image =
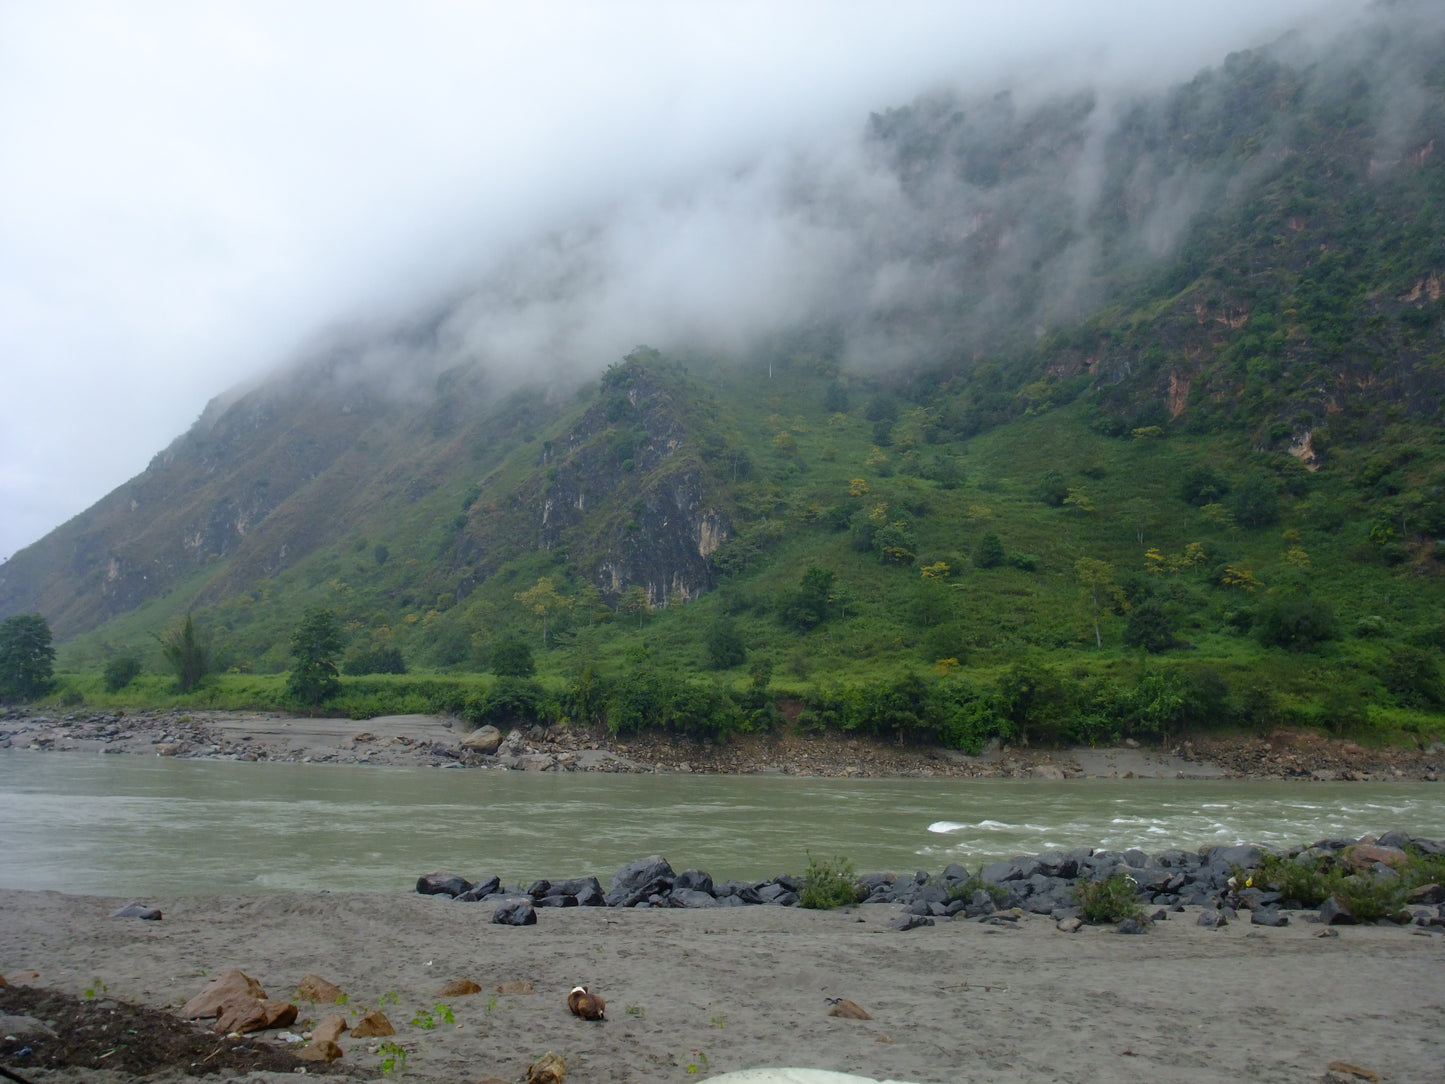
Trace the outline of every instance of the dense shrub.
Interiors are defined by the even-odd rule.
[[[544,688],[537,682],[526,677],[504,676],[499,678],[482,695],[468,699],[464,709],[464,717],[475,726],[490,724],[501,729],[544,722],[551,715],[551,704]]]
[[[104,687],[110,692],[116,692],[130,684],[141,671],[141,664],[136,657],[129,655],[115,657],[107,663],[102,674]]]
[[[799,894],[799,906],[810,909],[829,909],[856,904],[858,900],[858,893],[855,885],[856,875],[851,861],[845,858],[836,858],[831,861],[814,859],[809,854],[809,861],[805,871],[805,883]]]
[[[1336,624],[1333,610],[1327,602],[1308,595],[1296,595],[1271,597],[1259,606],[1254,618],[1253,627],[1261,643],[1266,646],[1274,646],[1296,651],[1308,651],[1321,642],[1336,638]]]
[[[352,676],[361,676],[373,674],[406,674],[407,667],[400,649],[393,646],[383,646],[367,649],[350,656],[343,662],[342,673]]]
[[[1128,612],[1123,640],[1128,647],[1141,647],[1151,653],[1161,653],[1177,645],[1173,623],[1163,605],[1153,599],[1136,606]]]
[[[1101,881],[1077,883],[1074,890],[1083,918],[1090,923],[1118,923],[1130,918],[1137,919],[1143,915],[1138,901],[1136,881],[1126,873],[1121,871],[1114,873]]]

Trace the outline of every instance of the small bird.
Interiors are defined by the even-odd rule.
[[[567,999],[569,1008],[574,1015],[590,1020],[605,1020],[605,1002],[603,998],[589,992],[585,986],[576,986],[570,992]]]

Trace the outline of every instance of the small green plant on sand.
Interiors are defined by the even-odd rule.
[[[449,1024],[454,1024],[455,1020],[454,1013],[450,1006],[444,1003],[436,1003],[432,1009],[420,1009],[411,1022],[413,1026],[425,1029],[431,1029],[437,1026],[438,1022]]]
[[[972,873],[967,880],[958,883],[949,889],[949,898],[954,900],[958,899],[971,900],[974,894],[980,890],[986,892],[996,905],[1007,895],[1007,890],[1000,884],[984,880],[982,876],[982,866],[980,869]]]
[[[1143,915],[1136,896],[1136,881],[1126,873],[1119,871],[1101,880],[1075,885],[1075,895],[1085,920],[1096,924],[1120,922],[1130,918],[1137,919]]]
[[[107,985],[99,978],[95,978],[90,985],[83,992],[83,996],[88,999],[93,998],[105,993],[108,989]]]
[[[380,1068],[383,1073],[388,1075],[394,1072],[404,1069],[407,1057],[406,1049],[395,1041],[387,1041],[380,1044],[378,1051],[381,1056]]]
[[[708,1067],[708,1058],[704,1051],[695,1050],[691,1052],[692,1057],[685,1067],[685,1071],[689,1074],[696,1074],[707,1071]]]
[[[626,1005],[625,1010],[626,1014],[632,1016],[641,1017],[645,1014],[645,1010],[642,1006],[636,1005]]]
[[[837,857],[831,861],[815,859],[809,853],[809,862],[805,872],[805,882],[799,897],[800,906],[810,909],[827,909],[856,904],[858,900],[853,864],[847,858]]]

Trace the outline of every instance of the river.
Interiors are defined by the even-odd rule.
[[[133,897],[174,894],[253,894],[300,890],[408,891],[420,873],[443,869],[474,878],[494,872],[509,884],[594,873],[604,882],[626,861],[652,854],[723,879],[759,879],[804,870],[810,858],[847,857],[861,870],[936,871],[955,861],[971,869],[999,857],[1079,846],[1157,850],[1214,843],[1284,844],[1399,829],[1437,839],[1445,834],[1445,786],[1427,783],[1289,783],[1181,780],[1007,780],[851,779],[769,776],[563,774],[56,754],[0,750],[0,887]]]

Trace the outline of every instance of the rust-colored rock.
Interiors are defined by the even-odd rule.
[[[566,1062],[561,1056],[549,1051],[529,1066],[527,1073],[526,1084],[562,1084],[566,1075]]]
[[[872,1019],[872,1015],[855,1002],[849,999],[844,998],[838,1000],[828,1012],[828,1016],[848,1019],[863,1020]]]
[[[4,987],[9,985],[2,974],[0,974],[0,987]]]
[[[297,998],[319,1004],[333,1004],[342,1000],[345,995],[340,988],[317,975],[308,973],[301,978],[297,985]]]
[[[378,1010],[372,1010],[360,1018],[357,1024],[350,1032],[351,1036],[357,1038],[380,1037],[395,1035],[395,1030],[384,1013]]]
[[[1359,843],[1344,849],[1340,855],[1341,862],[1348,867],[1354,869],[1366,869],[1378,862],[1394,868],[1399,868],[1408,863],[1409,857],[1403,850],[1366,843]]]
[[[454,997],[471,995],[481,992],[482,987],[471,980],[463,979],[453,979],[443,984],[437,991],[436,997]]]
[[[347,1032],[349,1026],[343,1016],[333,1013],[325,1017],[311,1032],[311,1042],[316,1043],[326,1041],[334,1042]]]
[[[1379,1074],[1375,1072],[1344,1061],[1333,1061],[1326,1068],[1332,1073],[1339,1074],[1348,1079],[1352,1079],[1376,1082],[1381,1080]]]
[[[570,1011],[575,1015],[588,1020],[605,1020],[605,1000],[599,996],[591,993],[583,986],[577,986],[569,994],[567,1000]]]
[[[246,1033],[274,1028],[284,1027],[294,1022],[298,1014],[297,1005],[281,999],[265,999],[243,996],[235,998],[221,1006],[213,1030],[220,1034]]]
[[[238,997],[248,997],[258,1000],[264,999],[266,995],[261,985],[238,969],[232,968],[221,972],[212,978],[203,989],[183,1006],[178,1015],[185,1019],[217,1016],[223,1004]]]
[[[313,1041],[295,1055],[299,1060],[329,1063],[343,1056],[343,1051],[338,1044],[330,1040]]]

